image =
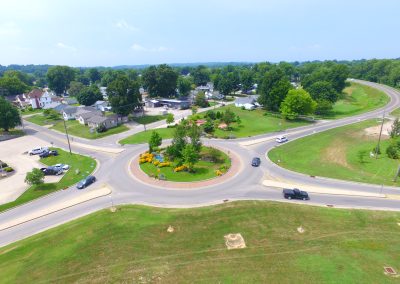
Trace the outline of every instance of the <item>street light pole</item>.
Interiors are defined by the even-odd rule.
[[[69,150],[70,154],[72,154],[71,149],[71,147],[68,133],[66,125],[65,119],[63,119],[64,126],[67,139]]]

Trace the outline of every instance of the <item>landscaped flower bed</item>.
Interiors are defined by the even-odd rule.
[[[220,176],[224,174],[229,170],[231,163],[229,156],[223,152],[214,148],[202,146],[200,153],[200,160],[195,165],[193,170],[189,171],[187,166],[177,160],[169,161],[166,156],[163,149],[156,153],[149,153],[147,152],[140,155],[139,160],[140,168],[148,175],[155,178],[171,181],[182,182],[186,182],[206,180]],[[155,157],[162,157],[163,163]]]

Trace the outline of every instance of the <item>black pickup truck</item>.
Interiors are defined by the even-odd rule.
[[[295,199],[308,200],[310,199],[308,193],[304,191],[298,190],[300,189],[294,188],[296,189],[285,189],[283,190],[283,194],[284,198],[289,199]]]

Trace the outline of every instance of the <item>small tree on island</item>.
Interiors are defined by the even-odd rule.
[[[194,145],[191,144],[187,144],[183,150],[182,153],[183,162],[184,164],[187,168],[189,172],[193,172],[194,168],[194,165],[198,162],[199,158],[200,158],[199,153],[196,149]]]
[[[365,150],[359,150],[357,153],[358,160],[362,165],[365,161],[365,157],[367,156],[367,151]]]
[[[227,129],[230,129],[230,124],[236,121],[236,117],[235,113],[228,108],[223,114],[221,120],[227,125]]]
[[[40,169],[36,168],[35,167],[32,171],[27,173],[24,181],[30,185],[38,185],[43,183],[44,181],[44,174]]]
[[[157,149],[162,143],[162,138],[157,131],[153,131],[150,138],[149,143],[149,151],[150,153]]]
[[[172,113],[168,113],[166,119],[166,123],[169,125],[173,123],[175,119],[174,120],[174,115]]]

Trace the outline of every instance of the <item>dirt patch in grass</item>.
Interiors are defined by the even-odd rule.
[[[364,132],[367,136],[374,137],[378,137],[380,132],[381,126],[382,125],[377,125],[375,126],[369,127],[365,129],[364,128]],[[382,132],[382,136],[390,136],[389,132],[390,132],[393,123],[392,121],[388,121],[383,124]]]
[[[346,152],[348,146],[346,142],[341,139],[336,139],[332,141],[332,143],[323,151],[322,155],[322,159],[327,161],[330,163],[336,164],[350,169],[353,168],[348,164]]]

